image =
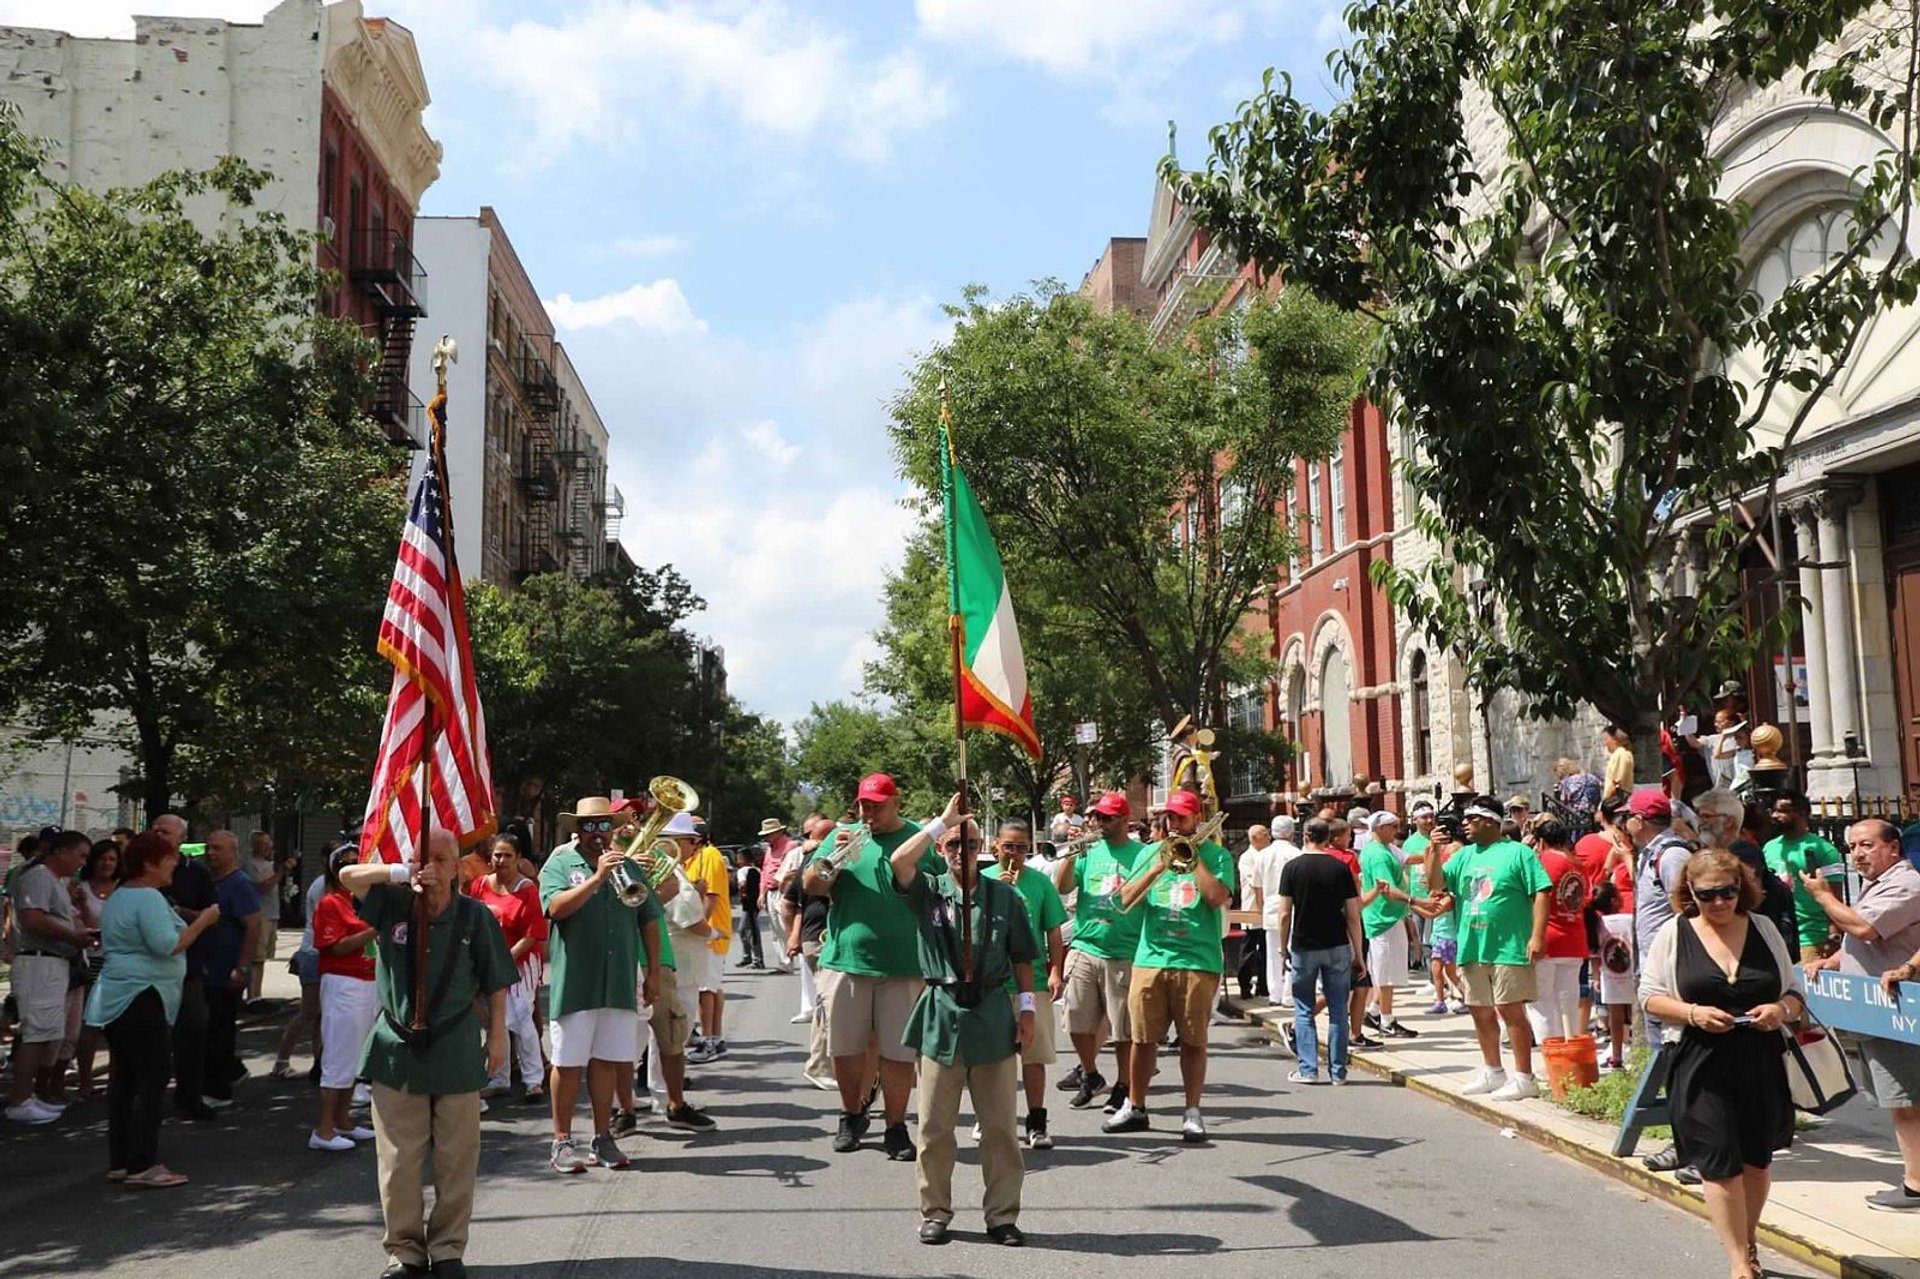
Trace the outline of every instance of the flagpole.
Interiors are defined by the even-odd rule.
[[[949,586],[949,628],[954,730],[956,749],[959,828],[957,832],[966,858],[964,830],[970,811],[967,778],[967,745],[962,701],[965,634],[958,598],[952,475],[954,457],[950,434],[951,417],[946,381],[939,382],[943,493]],[[970,873],[961,880],[961,981],[964,986],[973,980],[972,881],[979,872],[977,855],[973,855]]]
[[[429,409],[429,467],[439,478],[440,521],[447,552],[446,572],[457,572],[445,464],[444,442],[449,365],[457,358],[457,347],[444,335],[433,351],[432,363],[437,381],[437,393]],[[431,921],[425,892],[416,889],[413,930],[417,941],[414,953],[411,1030],[422,1033],[430,1026],[429,991],[429,933]],[[416,849],[416,866],[425,867],[432,828],[432,782],[436,747],[441,731],[437,714],[429,701],[423,725],[425,736],[421,756],[421,811],[419,843]]]

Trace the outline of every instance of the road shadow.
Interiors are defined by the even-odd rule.
[[[1027,1248],[1035,1250],[1078,1253],[1117,1257],[1162,1257],[1206,1255],[1223,1251],[1223,1240],[1211,1235],[1146,1231],[1122,1231],[1113,1233],[1027,1233]],[[957,1240],[974,1240],[988,1244],[985,1233],[976,1235],[955,1231],[953,1237]]]
[[[487,1265],[468,1260],[466,1272],[477,1279],[629,1279],[643,1275],[651,1279],[823,1279],[872,1279],[869,1273],[822,1269],[814,1266],[787,1268],[689,1260],[684,1258],[636,1256],[564,1260],[506,1265]]]
[[[1234,1179],[1280,1196],[1285,1202],[1282,1209],[1290,1223],[1322,1246],[1348,1246],[1365,1244],[1439,1241],[1442,1237],[1419,1230],[1403,1220],[1356,1201],[1327,1193],[1308,1182],[1272,1174],[1235,1177]]]

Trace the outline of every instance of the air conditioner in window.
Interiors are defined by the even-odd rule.
[[[504,355],[506,350],[505,343],[497,336],[489,335],[488,343],[491,351],[498,354]]]
[[[319,234],[330,241],[336,237],[336,222],[331,216],[322,215],[319,220]]]

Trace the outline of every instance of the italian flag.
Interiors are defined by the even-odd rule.
[[[985,514],[958,466],[945,424],[940,428],[950,624],[957,631],[959,664],[956,682],[960,728],[996,732],[1015,739],[1037,760],[1041,755],[1014,610],[1000,560]]]

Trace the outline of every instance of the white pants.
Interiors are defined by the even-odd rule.
[[[354,1087],[366,1041],[381,1012],[375,981],[338,974],[321,974],[320,989],[321,1021],[321,1087],[342,1091]]]
[[[812,966],[802,960],[797,963],[799,979],[799,1014],[811,1016],[820,1001]]]
[[[1579,970],[1583,961],[1576,958],[1549,958],[1537,962],[1535,967],[1538,998],[1527,1006],[1528,1019],[1537,1043],[1549,1038],[1566,1038],[1584,1033],[1584,1028],[1578,1025]]]
[[[528,972],[522,970],[520,980],[506,990],[506,1024],[518,1062],[524,1087],[545,1086],[539,1036],[533,1016],[534,1001]],[[504,1058],[500,1070],[489,1081],[489,1087],[503,1088],[509,1085],[510,1064]]]
[[[1268,927],[1263,930],[1265,934],[1265,955],[1267,987],[1270,1000],[1275,1004],[1285,1005],[1289,1002],[1288,987],[1286,983],[1287,958],[1286,951],[1280,940],[1280,930],[1276,927]]]

